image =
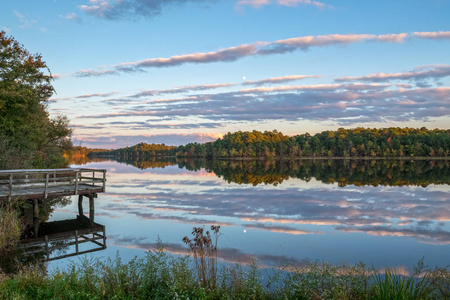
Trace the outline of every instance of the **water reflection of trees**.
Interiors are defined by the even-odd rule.
[[[142,170],[152,168],[152,169],[159,168],[164,168],[168,166],[177,165],[175,159],[166,158],[156,159],[158,158],[147,159],[125,158],[118,158],[117,162],[121,163],[125,163],[129,165],[132,165]]]
[[[277,185],[288,179],[295,178],[308,181],[314,178],[324,183],[331,184],[336,183],[342,187],[348,185],[363,186],[367,185],[374,186],[403,186],[407,185],[424,186],[431,184],[450,184],[450,161],[446,160],[379,160],[319,159],[313,160],[309,159],[303,160],[218,160],[169,158],[148,160],[127,158],[116,160],[120,163],[131,165],[143,170],[148,169],[163,168],[176,165],[181,168],[191,171],[198,171],[204,169],[217,175],[229,183],[248,184],[256,185],[263,184]]]
[[[177,160],[179,167],[189,170],[198,170],[202,168],[214,173],[228,182],[257,185],[262,183],[276,185],[291,178],[296,178],[306,181],[314,178],[325,183],[336,183],[340,186],[352,185],[361,186],[367,185],[376,186],[380,185],[395,186],[411,185],[424,186],[431,184],[450,184],[450,170],[448,161],[419,161],[397,160],[388,161],[382,160],[326,160],[264,161],[255,160],[249,161],[219,160],[214,161],[198,160]]]

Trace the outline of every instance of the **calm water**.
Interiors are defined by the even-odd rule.
[[[215,164],[186,161],[175,163],[99,161],[87,163],[82,167],[107,169],[107,192],[99,195],[95,202],[95,222],[106,226],[107,249],[87,255],[97,257],[114,257],[118,251],[125,260],[144,255],[145,251],[153,249],[159,236],[169,251],[175,254],[187,254],[187,248],[182,242],[183,237],[190,234],[194,226],[220,224],[222,235],[219,240],[219,257],[222,261],[248,264],[254,257],[263,266],[278,266],[289,263],[302,264],[317,260],[338,264],[355,264],[361,261],[380,269],[386,267],[409,268],[423,256],[429,266],[444,266],[450,264],[450,195],[448,162],[431,163],[427,162],[359,163],[321,161],[317,165],[309,161],[292,164],[225,162]],[[77,198],[73,197],[70,205],[55,208],[49,221],[74,218],[78,212]],[[50,268],[67,265],[69,258],[48,263]],[[88,206],[85,199],[84,210],[88,215]],[[70,258],[74,262],[80,258]]]

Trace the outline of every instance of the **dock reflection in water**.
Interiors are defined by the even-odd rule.
[[[2,260],[0,264],[0,268],[9,273],[15,273],[21,266],[30,265],[39,265],[45,262],[57,260],[103,250],[107,248],[105,226],[94,222],[94,202],[92,197],[89,197],[89,217],[85,216],[83,212],[83,196],[79,195],[78,214],[74,218],[48,222],[44,222],[40,221],[40,209],[45,211],[44,204],[32,200],[31,212],[24,212],[24,221],[25,223],[28,215],[32,214],[33,223],[28,216],[29,221],[25,231],[23,233],[16,252],[11,254],[8,258]]]

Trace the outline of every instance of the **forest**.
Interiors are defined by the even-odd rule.
[[[442,158],[450,156],[450,130],[442,130],[438,129],[430,130],[423,128],[417,129],[392,127],[379,129],[363,128],[348,129],[340,128],[335,131],[326,131],[313,135],[307,133],[293,136],[287,136],[276,130],[260,132],[255,130],[242,132],[228,133],[214,142],[202,143],[191,143],[176,147],[159,144],[150,144],[141,143],[134,146],[112,150],[94,151],[88,153],[92,156],[130,157],[141,158],[164,157],[170,156],[214,159],[218,158],[241,159],[266,159],[275,158],[287,159],[315,157],[338,158],[380,158],[404,158],[419,157]]]

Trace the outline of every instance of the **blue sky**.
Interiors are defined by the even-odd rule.
[[[358,127],[420,127],[450,129],[450,0],[349,1],[323,0],[143,0],[6,0],[0,12],[0,28],[15,38],[33,53],[41,53],[55,78],[54,85],[57,92],[47,104],[51,115],[63,114],[68,116],[74,129],[73,139],[78,146],[117,148],[142,142],[174,145],[211,141],[229,132],[251,130],[277,130],[289,135]]]

